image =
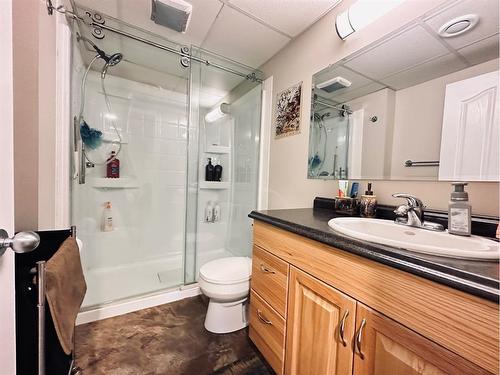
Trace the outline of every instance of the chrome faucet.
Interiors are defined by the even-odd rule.
[[[398,206],[394,212],[397,216],[394,223],[403,225],[430,230],[439,231],[444,231],[444,227],[438,223],[424,221],[425,206],[420,199],[412,195],[404,193],[396,193],[391,196],[398,198],[403,198],[407,199],[407,204]]]

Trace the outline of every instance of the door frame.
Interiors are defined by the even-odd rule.
[[[1,131],[0,164],[0,174],[2,178],[0,185],[0,197],[2,197],[2,206],[0,210],[0,227],[12,235],[14,231],[14,182],[13,131],[13,52],[12,29],[12,0],[0,0],[0,42],[4,53],[0,61],[0,112],[2,116],[0,127]],[[8,250],[0,258],[0,294],[1,298],[0,309],[0,366],[3,374],[14,375],[16,371],[15,301],[14,251]]]

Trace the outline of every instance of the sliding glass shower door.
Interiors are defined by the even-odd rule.
[[[192,142],[198,142],[198,148],[189,141],[190,150],[196,150],[197,156],[189,151],[189,179],[190,193],[188,197],[186,263],[186,282],[196,281],[200,266],[211,260],[231,256],[251,256],[251,221],[247,215],[257,206],[262,90],[257,71],[199,48],[192,48],[192,55],[202,61],[208,60],[213,64],[209,65],[192,60],[191,65],[190,100],[190,135],[194,135]],[[222,176],[220,181],[207,181],[205,171],[210,158],[210,164],[222,166]]]
[[[119,178],[107,178],[107,165],[87,161],[85,168],[85,184],[79,184],[79,178],[72,179],[72,223],[77,226],[78,236],[84,244],[81,255],[88,287],[83,307],[87,308],[168,289],[184,284],[185,228],[187,184],[188,115],[188,96],[189,70],[180,65],[178,56],[125,37],[109,33],[102,39],[93,41],[108,53],[123,53],[123,59],[118,65],[108,68],[104,83],[111,106],[111,112],[107,107],[101,82],[102,62],[96,61],[86,79],[83,117],[90,127],[102,132],[104,141],[117,137],[111,129],[112,121],[120,132],[121,148],[117,156],[120,163]],[[95,53],[84,44],[75,41],[73,54],[72,113],[78,114],[81,101],[82,75]],[[111,206],[112,227],[104,228],[107,203]],[[107,159],[104,147],[100,147],[88,154],[90,159],[98,153],[101,160]],[[181,46],[158,39],[157,41],[179,50]],[[120,24],[121,28],[136,34],[140,32]],[[112,19],[106,19],[107,25],[114,25]],[[92,38],[90,31],[85,36]]]
[[[103,65],[100,60],[93,64],[85,80],[84,75],[96,52],[82,41],[74,41],[72,76],[72,112],[77,118],[83,101],[83,119],[88,127],[102,133],[103,145],[88,151],[82,171],[78,162],[74,163],[71,195],[72,223],[77,226],[78,236],[83,242],[81,256],[88,288],[83,307],[88,310],[109,303],[165,291],[195,282],[200,267],[207,262],[224,256],[251,256],[251,222],[247,215],[257,205],[261,102],[261,83],[258,71],[198,48],[191,46],[191,59],[181,54],[181,46],[101,14],[108,26],[141,38],[130,38],[119,33],[107,32],[103,39],[96,39],[85,25],[81,25],[79,32],[109,54],[122,54],[123,58],[115,65],[109,67],[103,83],[101,74]],[[110,176],[105,160],[111,156],[109,145],[119,143],[119,176]],[[205,168],[209,160],[223,170],[218,181],[206,181]],[[81,118],[76,124],[77,136],[80,131]],[[215,111],[217,116],[206,116]]]

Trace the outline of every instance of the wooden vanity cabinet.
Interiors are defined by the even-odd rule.
[[[346,375],[351,374],[353,361],[352,350],[352,339],[354,335],[354,320],[356,316],[356,301],[315,278],[291,266],[290,272],[286,348],[285,373],[292,375],[309,375],[332,374]]]
[[[250,304],[250,337],[277,374],[298,375],[383,375],[498,374],[499,342],[498,304],[493,303],[366,259],[330,248],[325,245],[256,221],[254,228],[254,254]]]
[[[477,366],[454,353],[427,339],[379,313],[358,302],[357,307],[356,323],[357,329],[354,341],[354,375],[386,375],[390,374],[405,375],[438,375],[451,374],[469,375],[492,374],[478,366]]]

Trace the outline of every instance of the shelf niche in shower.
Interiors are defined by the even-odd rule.
[[[92,178],[92,187],[99,189],[135,189],[139,188],[139,184],[136,178],[130,177],[124,176],[126,177],[114,178]]]
[[[220,182],[216,181],[200,181],[199,184],[199,188],[202,189],[214,189],[216,190],[229,189],[230,185],[230,182],[226,182],[224,181]]]
[[[207,145],[206,153],[221,154],[229,154],[231,150],[232,149],[228,146],[209,145],[208,147]]]

